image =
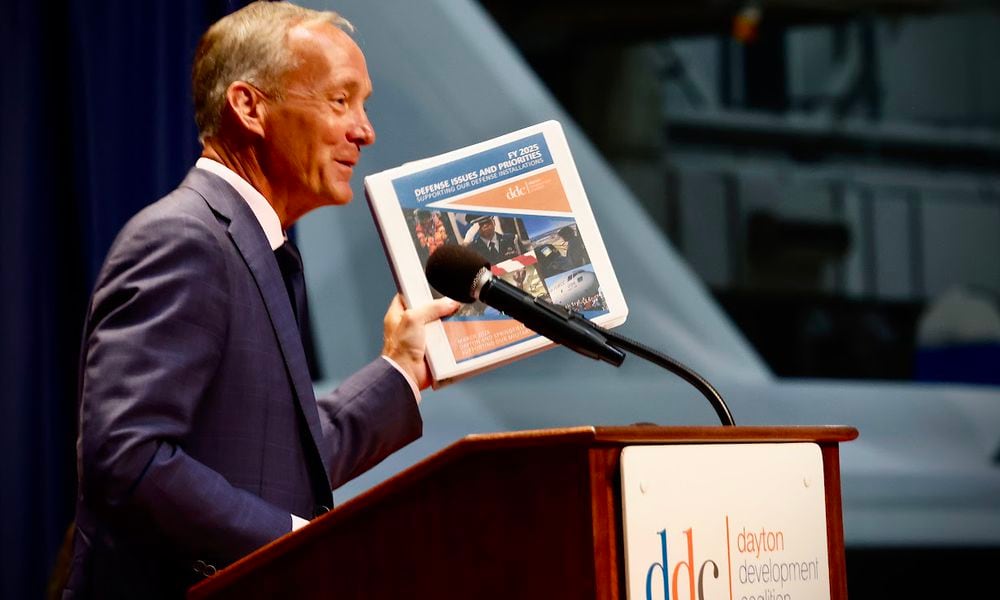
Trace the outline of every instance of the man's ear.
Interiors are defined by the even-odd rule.
[[[263,137],[264,133],[264,122],[266,115],[266,108],[265,99],[262,92],[254,86],[242,81],[235,81],[229,85],[226,91],[226,102],[229,110],[234,120],[245,132]]]

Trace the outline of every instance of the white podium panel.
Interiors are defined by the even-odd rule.
[[[629,599],[700,600],[829,600],[830,590],[823,463],[818,445],[806,443],[627,446],[621,456],[622,495],[627,591]]]

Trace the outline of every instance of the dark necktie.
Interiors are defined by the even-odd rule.
[[[285,285],[295,317],[300,329],[302,329],[302,315],[306,313],[306,304],[305,287],[302,262],[300,253],[291,240],[286,240],[284,244],[275,250],[275,255],[284,280]]]
[[[311,334],[302,260],[299,251],[289,238],[285,243],[274,251],[279,267],[281,271],[303,344],[310,372],[315,379],[319,376],[318,365],[315,359],[315,351]]]
[[[302,259],[298,249],[290,239],[286,239],[284,243],[274,251],[298,326],[309,372],[313,381],[317,381],[322,378],[316,358],[316,354],[310,328]],[[317,498],[322,498],[321,503],[327,506],[319,506],[314,511],[315,516],[327,511],[333,504],[333,499],[325,483],[321,484],[314,481],[315,489],[324,490],[317,492]]]

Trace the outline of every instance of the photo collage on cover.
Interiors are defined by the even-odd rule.
[[[445,244],[460,244],[474,250],[492,265],[493,274],[533,296],[544,299],[582,313],[589,318],[607,312],[607,305],[586,249],[580,237],[575,220],[561,217],[457,212],[431,208],[405,209],[404,214],[423,267],[434,250]],[[479,302],[464,305],[452,319],[461,320],[495,319],[502,316],[498,311]],[[431,288],[435,298],[441,296]]]

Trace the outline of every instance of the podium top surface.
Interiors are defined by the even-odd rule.
[[[811,426],[664,426],[638,424],[627,426],[581,426],[564,428],[517,431],[468,435],[440,451],[439,454],[454,452],[465,446],[472,448],[529,446],[533,445],[581,443],[595,445],[705,443],[828,442],[836,443],[850,441],[858,437],[857,428],[841,425]]]

